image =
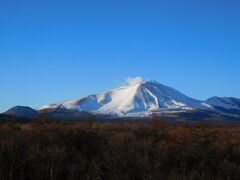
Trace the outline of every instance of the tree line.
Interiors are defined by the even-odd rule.
[[[168,124],[156,118],[150,122],[100,123],[92,121],[79,123],[71,123],[45,122],[37,121],[25,124],[11,123],[4,123],[0,125],[0,179],[7,180],[58,180],[62,179],[67,180],[96,180],[100,179],[121,180],[153,180],[157,179],[202,180],[214,179],[225,180],[239,180],[240,176],[240,126],[226,125],[214,125],[202,123],[190,124],[185,123],[179,124]]]

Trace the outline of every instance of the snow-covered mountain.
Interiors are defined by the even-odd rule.
[[[189,97],[170,87],[161,84],[155,81],[148,80],[144,80],[140,78],[135,78],[137,79],[133,79],[122,87],[115,89],[109,91],[101,94],[91,95],[77,99],[65,101],[61,103],[50,104],[44,106],[39,109],[40,112],[48,110],[61,109],[78,111],[83,112],[88,112],[94,114],[99,114],[119,116],[126,116],[130,117],[139,116],[145,116],[150,114],[153,112],[182,112],[193,111],[199,109],[210,110],[208,109],[214,110],[214,107],[206,102],[194,99]]]
[[[209,98],[206,102],[211,105],[216,107],[220,107],[226,109],[231,109],[240,110],[240,99],[235,98],[231,97],[226,97],[222,98],[218,97],[211,97],[213,98]]]
[[[28,107],[18,106],[12,108],[4,113],[6,114],[21,117],[36,117],[39,113],[41,114],[54,117],[58,119],[71,120],[80,120],[92,118],[92,114],[96,117],[147,117],[154,113],[164,114],[164,116],[174,120],[179,119],[198,120],[196,119],[216,120],[220,119],[233,122],[239,122],[240,118],[240,99],[234,98],[233,97],[227,98],[213,97],[205,101],[198,100],[191,98],[172,88],[161,84],[155,81],[147,80],[137,77],[138,78],[131,79],[121,87],[102,93],[65,101],[64,102],[45,105],[37,110],[32,109]]]

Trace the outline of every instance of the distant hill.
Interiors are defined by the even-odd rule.
[[[25,106],[16,106],[14,107],[13,107],[7,111],[2,114],[8,115],[20,117],[30,118],[34,118],[34,117],[38,116],[39,113],[37,113],[39,112],[29,107]]]

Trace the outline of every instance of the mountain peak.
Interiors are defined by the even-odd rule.
[[[146,80],[139,76],[136,77],[132,78],[134,77],[130,77],[126,78],[126,83],[125,81],[124,85],[129,86],[141,84],[147,81],[148,80]]]
[[[145,80],[139,76],[135,78],[128,78],[124,86],[101,94],[92,95],[84,97],[79,99],[67,101],[60,103],[43,106],[40,110],[61,108],[65,108],[71,110],[76,110],[85,112],[89,112],[95,114],[102,114],[122,116],[139,116],[139,114],[150,114],[156,111],[160,112],[179,111],[192,110],[196,108],[205,108],[201,104],[202,102],[191,98],[170,87],[165,86],[155,81],[149,80]]]
[[[138,85],[141,86],[139,85],[150,84],[161,85],[160,83],[154,80],[145,79],[139,76],[138,76],[134,78],[130,77],[127,78],[124,84],[124,86],[134,86]]]

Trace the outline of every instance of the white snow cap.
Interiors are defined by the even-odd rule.
[[[132,77],[127,77],[125,81],[127,81],[123,84],[128,85],[136,85],[145,81],[146,81],[146,80],[139,76],[135,77],[136,78]]]
[[[44,106],[39,110],[52,109],[65,108],[69,110],[75,110],[83,112],[87,112],[95,114],[100,114],[122,116],[135,117],[148,115],[154,112],[179,112],[186,111],[199,108],[205,108],[205,106],[201,105],[202,101],[195,100],[186,96],[174,89],[160,84],[154,81],[144,79],[138,76],[134,78],[130,77],[125,79],[124,86],[108,91],[104,93],[87,96],[79,99],[75,99],[61,103],[50,105]]]

